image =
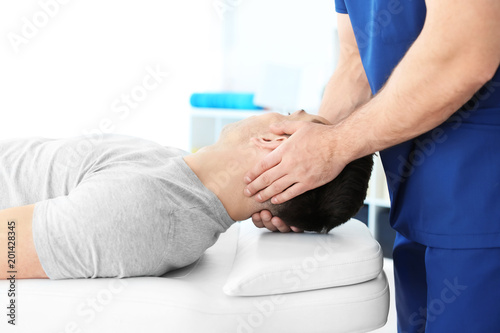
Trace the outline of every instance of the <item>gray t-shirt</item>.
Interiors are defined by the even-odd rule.
[[[36,138],[5,140],[0,141],[0,209],[36,203],[33,218],[33,236],[36,250],[43,268],[50,279],[147,276],[160,276],[170,270],[189,265],[198,259],[204,251],[215,243],[221,233],[227,230],[233,221],[216,195],[206,188],[181,157],[187,153],[179,149],[164,147],[153,142],[133,137],[114,135],[106,135],[100,140],[91,141],[84,137],[65,139]]]

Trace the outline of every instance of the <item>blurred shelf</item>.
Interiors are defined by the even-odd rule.
[[[260,115],[269,112],[275,112],[270,110],[249,110],[229,109],[207,108],[191,108],[191,117],[210,118],[235,118],[242,119],[247,118],[251,116]]]
[[[390,208],[391,204],[390,205],[390,200],[385,198],[368,198],[363,202],[367,205],[375,205],[379,207],[388,208]]]

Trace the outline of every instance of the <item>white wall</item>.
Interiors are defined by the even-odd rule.
[[[165,144],[187,149],[188,129],[189,95],[195,90],[218,89],[221,83],[221,30],[222,22],[211,1],[197,0],[182,1],[162,0],[84,0],[24,0],[20,1],[1,1],[0,9],[0,138],[38,135],[50,137],[72,136],[92,132],[95,138],[104,131],[140,136]],[[169,74],[154,80],[148,77],[148,73],[157,70]],[[132,95],[129,107],[125,101],[126,95]],[[143,86],[144,79],[147,89]]]
[[[215,91],[221,89],[255,91],[262,85],[262,70],[267,63],[309,68],[309,78],[305,85],[313,92],[312,104],[319,104],[321,90],[331,74],[336,56],[333,46],[335,21],[334,0],[192,0],[184,1],[162,0],[20,0],[0,2],[0,132],[0,138],[35,136],[58,137],[87,135],[96,140],[102,132],[120,133],[147,138],[165,144],[187,149],[189,132],[189,95],[195,91]],[[150,71],[169,73],[156,82],[150,78]],[[126,97],[134,96],[127,106]],[[307,99],[305,104],[311,104],[311,98]]]
[[[231,0],[239,4],[231,11],[226,12],[224,45],[226,58],[225,65],[225,84],[228,89],[254,91],[259,91],[263,84],[269,94],[277,85],[287,85],[291,86],[295,83],[300,95],[296,101],[292,101],[295,97],[292,92],[281,98],[290,100],[293,108],[304,108],[311,112],[317,111],[320,103],[322,91],[332,73],[338,57],[338,50],[336,26],[336,14],[333,0]],[[266,75],[266,65],[271,65],[274,73],[281,73],[289,68],[291,77],[300,77],[299,82],[290,82],[284,80],[274,79],[272,75]],[[293,92],[293,86],[288,91]],[[263,83],[264,77],[268,81]]]

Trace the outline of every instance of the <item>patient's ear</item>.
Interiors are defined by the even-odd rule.
[[[271,137],[253,137],[251,138],[251,142],[261,149],[273,150],[275,149],[284,142],[286,141],[287,137],[283,136],[273,136]]]

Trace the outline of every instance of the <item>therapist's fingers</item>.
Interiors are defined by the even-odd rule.
[[[292,226],[290,227],[293,232],[298,233],[302,233],[305,231],[301,229],[293,226]]]
[[[273,217],[271,212],[267,210],[262,210],[262,211],[255,213],[252,216],[252,222],[253,220],[255,226],[259,228],[265,228],[264,220],[268,223],[271,221],[272,217]]]
[[[282,168],[275,167],[265,172],[250,184],[246,186],[245,193],[248,197],[249,193],[254,193],[255,197],[255,200],[262,203],[268,200],[273,196],[281,192],[294,183],[290,179],[283,174]]]
[[[297,183],[287,188],[285,191],[278,194],[272,197],[271,202],[274,204],[280,204],[292,199],[304,193],[310,189],[309,187],[302,183]]]
[[[289,226],[284,223],[286,222],[282,221],[279,217],[273,217],[271,221],[272,223],[280,232],[285,233],[290,232],[291,230]]]
[[[245,187],[244,193],[248,196],[252,196],[269,185],[275,180],[281,177],[283,175],[278,175],[274,172],[269,173],[268,170],[272,168],[279,164],[281,160],[281,156],[279,152],[279,147],[272,152],[267,155],[249,171],[246,174],[244,178],[245,183],[250,184]]]
[[[270,125],[270,129],[274,134],[279,135],[292,135],[301,128],[308,125],[311,122],[301,121],[281,121],[283,122],[278,122]]]
[[[267,210],[263,210],[260,212],[254,213],[252,216],[252,220],[255,226],[259,228],[267,228],[263,221],[265,220],[267,224],[271,223],[274,226],[268,230],[275,231],[279,231],[284,233],[289,232],[301,233],[304,231],[301,229],[293,226],[289,226],[277,216],[273,216],[271,212]]]
[[[271,203],[276,204],[284,202],[284,201],[279,202],[279,201],[274,200],[273,196],[275,196],[280,193],[281,193],[288,188],[294,184],[294,182],[291,176],[286,175],[276,180],[270,185],[261,191],[256,194],[255,199],[259,202],[264,202],[272,198]],[[267,172],[276,172],[278,175],[280,172],[278,168],[275,168]]]
[[[252,221],[257,228],[263,228],[265,227],[262,221],[260,212],[259,212],[252,214]]]
[[[271,213],[269,211],[265,210],[263,211],[261,211],[260,216],[264,227],[273,232],[278,231],[278,228],[272,223],[272,219],[273,217]]]
[[[278,231],[283,233],[292,232],[290,231],[297,232],[303,232],[300,228],[290,227],[287,225],[279,217],[273,216],[271,212],[267,210],[263,210],[260,212],[252,214],[252,220],[255,226],[259,228],[266,228],[272,231]],[[268,224],[269,228],[266,227]]]
[[[244,181],[248,184],[245,189],[245,194],[251,197],[268,186],[284,175],[280,170],[275,168],[282,160],[282,151],[279,147],[269,154],[249,171],[245,174]],[[270,128],[272,132],[278,135],[282,135],[284,134],[291,135],[304,126],[308,125],[308,122],[298,121],[286,121],[284,122],[276,123],[271,125]],[[266,198],[256,199],[261,202],[265,201],[271,197],[271,194]],[[278,192],[274,192],[273,194],[280,193]],[[289,187],[292,184],[288,184]]]

